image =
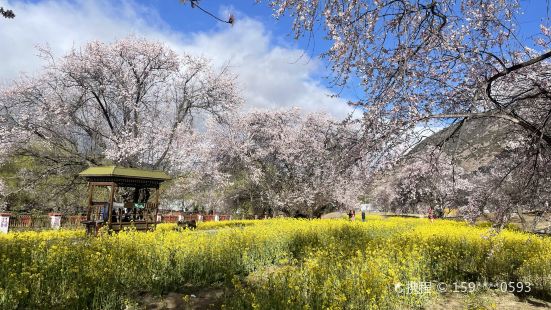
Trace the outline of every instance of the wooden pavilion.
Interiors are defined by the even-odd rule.
[[[159,188],[161,183],[171,179],[165,172],[156,170],[147,170],[114,166],[101,166],[88,168],[79,174],[87,180],[89,184],[88,209],[86,221],[81,222],[86,226],[87,234],[96,235],[99,228],[106,226],[112,231],[119,231],[127,227],[133,226],[138,230],[147,230],[154,229],[157,223],[157,215],[159,203]],[[117,193],[120,188],[125,188],[127,195],[121,198]],[[98,190],[107,188],[107,193],[100,197]],[[154,190],[152,196],[150,190]]]

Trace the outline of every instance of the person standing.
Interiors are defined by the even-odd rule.
[[[434,222],[434,215],[433,208],[429,206],[428,214],[428,218],[429,218],[431,223]]]
[[[362,222],[365,222],[366,217],[366,213],[367,209],[366,204],[362,204],[361,207],[361,212]]]

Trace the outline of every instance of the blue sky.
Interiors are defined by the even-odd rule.
[[[314,56],[329,46],[329,42],[322,39],[322,34],[318,33],[313,43],[306,38],[296,41],[291,34],[291,19],[285,16],[279,20],[273,18],[271,9],[267,4],[268,0],[258,4],[253,0],[226,1],[220,0],[211,1],[203,0],[199,2],[203,8],[224,19],[228,18],[228,13],[234,13],[238,18],[247,17],[260,21],[273,33],[275,42],[285,45],[297,46],[308,51],[309,56]],[[198,9],[191,9],[189,2],[184,5],[177,0],[172,1],[160,0],[147,1],[141,0],[142,4],[152,7],[169,26],[178,31],[184,32],[215,31],[221,27],[225,27],[225,24],[217,22],[211,17],[205,14]],[[548,0],[521,0],[521,4],[524,14],[519,17],[519,25],[524,36],[528,37],[537,31],[540,24],[551,18],[551,2],[548,6]]]
[[[273,35],[274,43],[291,46],[298,46],[311,52],[312,45],[308,46],[308,39],[295,40],[291,32],[292,20],[286,16],[280,19],[273,18],[271,9],[267,4],[268,0],[261,3],[257,3],[253,0],[226,1],[222,0],[208,1],[210,0],[204,0],[199,2],[202,8],[210,12],[223,19],[227,19],[230,13],[236,15],[236,22],[243,18],[250,18],[261,22]],[[217,31],[221,27],[227,27],[228,25],[218,22],[197,8],[192,9],[189,3],[183,4],[177,0],[171,1],[162,0],[144,1],[140,3],[151,7],[159,13],[160,17],[176,30],[186,33],[190,32]],[[321,46],[326,47],[329,45],[323,40],[317,40]]]
[[[270,33],[272,40],[271,44],[302,49],[308,58],[317,58],[322,52],[330,47],[330,41],[324,40],[322,31],[318,31],[315,36],[295,39],[292,32],[292,19],[288,16],[284,16],[279,19],[275,19],[272,14],[273,12],[266,0],[261,3],[251,0],[228,1],[224,0],[203,0],[199,2],[202,8],[214,14],[222,19],[227,19],[230,13],[236,15],[236,24],[243,18],[249,18],[261,22]],[[228,25],[215,20],[197,8],[192,9],[190,3],[183,4],[178,1],[166,1],[161,0],[147,1],[141,0],[142,4],[152,7],[167,24],[171,28],[182,33],[207,32],[216,32]],[[539,24],[544,23],[549,24],[550,12],[551,8],[547,0],[521,0],[522,9],[524,13],[518,17],[518,26],[520,30],[520,35],[526,42],[530,42],[530,37],[539,31]],[[313,77],[326,87],[338,93],[342,97],[348,100],[354,100],[362,96],[361,89],[355,86],[345,89],[334,89],[326,78],[329,74],[329,65],[322,58],[320,70],[313,73]],[[318,25],[319,30],[322,25]]]
[[[0,83],[7,83],[23,72],[32,74],[40,69],[41,63],[36,56],[36,45],[48,45],[57,55],[63,55],[69,49],[93,40],[110,41],[130,35],[144,36],[152,39],[164,41],[178,52],[195,54],[211,58],[216,66],[228,64],[239,77],[239,82],[246,101],[246,109],[270,109],[298,107],[307,112],[327,112],[340,119],[353,110],[345,104],[348,99],[353,100],[362,95],[358,88],[342,90],[332,88],[324,77],[329,74],[325,61],[318,58],[319,53],[329,46],[320,33],[311,41],[306,38],[294,40],[291,30],[291,21],[287,16],[279,20],[274,19],[266,1],[257,5],[254,0],[202,0],[199,5],[224,19],[231,13],[235,14],[236,22],[234,26],[218,22],[198,9],[192,9],[188,2],[185,6],[177,0],[102,0],[10,1],[0,0],[0,5],[13,9],[18,17],[12,20],[0,20],[0,53],[4,62],[0,69]],[[537,32],[540,22],[548,22],[547,0],[524,0],[520,1],[526,13],[519,18],[522,36],[527,37]],[[329,97],[339,92],[342,98]]]
[[[340,119],[353,111],[346,103],[346,98],[334,98],[335,91],[327,87],[324,77],[329,73],[324,62],[317,57],[315,52],[304,41],[295,41],[290,34],[289,19],[277,21],[271,17],[271,9],[264,4],[258,5],[253,0],[231,1],[201,1],[204,8],[226,18],[230,12],[235,13],[236,21],[234,26],[218,22],[202,12],[176,0],[139,1],[135,0],[108,0],[6,1],[0,0],[0,5],[13,9],[17,15],[14,20],[0,20],[0,54],[3,58],[3,64],[0,68],[0,83],[8,83],[22,73],[33,74],[39,71],[42,63],[36,56],[36,45],[48,45],[56,55],[62,56],[71,48],[80,46],[92,40],[109,41],[132,35],[163,41],[179,53],[187,53],[210,58],[215,66],[228,65],[238,76],[238,82],[246,103],[243,109],[283,109],[297,107],[306,112],[326,112]],[[315,42],[317,47],[322,43]]]

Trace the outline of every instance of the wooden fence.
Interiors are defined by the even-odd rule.
[[[47,215],[11,215],[9,222],[9,230],[30,230],[51,229],[51,217]],[[61,227],[68,228],[76,228],[80,227],[82,221],[86,220],[86,216],[78,215],[71,215],[67,216],[61,216]]]
[[[32,230],[37,229],[43,229],[50,228],[50,217],[46,215],[11,215],[9,222],[9,230],[24,230],[28,229]]]
[[[70,228],[75,228],[82,227],[82,226],[81,222],[86,220],[86,216],[82,215],[74,215],[70,216],[62,216],[61,223],[61,227]]]
[[[9,230],[11,231],[34,230],[51,229],[51,217],[47,215],[11,215],[9,219]],[[160,214],[160,223],[176,223],[180,219],[185,221],[189,221],[193,220],[198,221],[216,221],[214,220],[224,221],[232,219],[230,215],[211,215],[189,214],[177,215],[179,214]],[[86,220],[86,215],[63,215],[61,218],[61,227],[66,228],[76,228],[83,227],[81,222]]]

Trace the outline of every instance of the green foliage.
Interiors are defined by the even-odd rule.
[[[77,164],[74,166],[67,165],[65,170],[60,170],[45,164],[33,157],[27,156],[15,156],[0,166],[0,177],[6,184],[9,195],[5,198],[7,203],[8,210],[17,212],[20,211],[30,212],[35,211],[65,211],[73,213],[81,211],[81,207],[86,206],[86,188],[85,181],[77,177],[77,173],[82,169],[82,166]]]

